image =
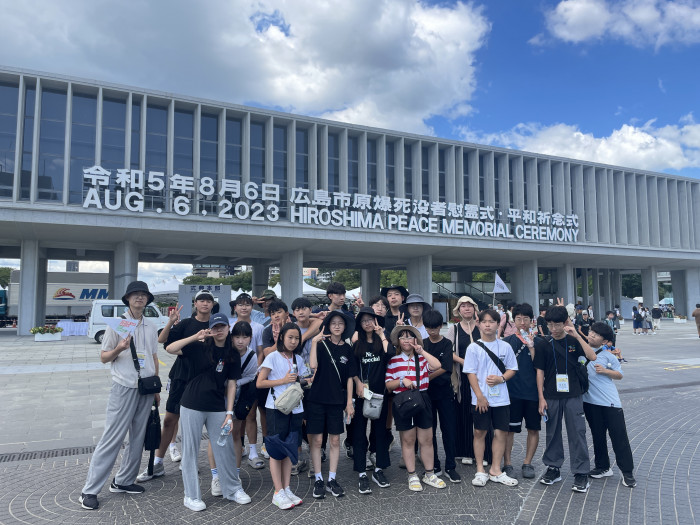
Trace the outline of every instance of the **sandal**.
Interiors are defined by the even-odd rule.
[[[489,479],[489,475],[484,472],[477,472],[474,477],[472,481],[472,485],[481,487],[485,486],[487,482]]]
[[[512,478],[508,476],[505,472],[502,472],[499,476],[489,475],[488,477],[490,481],[499,483],[503,484],[507,486],[514,486],[518,485],[517,479]]]
[[[408,477],[409,489],[412,491],[423,491],[423,487],[417,474],[413,474]]]

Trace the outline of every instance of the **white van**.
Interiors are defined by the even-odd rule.
[[[99,343],[101,343],[107,327],[104,318],[119,318],[126,312],[127,308],[121,300],[94,300],[89,319],[88,336],[93,338]],[[155,325],[159,334],[166,325],[169,318],[162,314],[155,303],[151,303],[144,308],[144,316],[147,322]]]

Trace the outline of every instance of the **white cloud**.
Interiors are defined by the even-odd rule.
[[[656,171],[671,169],[700,168],[700,124],[695,122],[691,113],[681,118],[677,125],[656,126],[654,119],[640,126],[626,124],[611,132],[609,136],[599,137],[581,131],[578,126],[561,123],[547,126],[537,123],[521,123],[506,132],[483,134],[464,128],[460,130],[461,137],[466,141],[488,144],[537,153],[578,159],[640,169]]]
[[[484,44],[491,27],[481,8],[462,1],[450,6],[426,4],[417,0],[366,0],[318,2],[314,0],[213,1],[204,3],[174,0],[164,10],[162,2],[133,3],[91,2],[44,0],[30,3],[0,0],[0,10],[3,14],[3,44],[0,48],[0,63],[112,81],[238,103],[249,103],[296,112],[415,132],[431,132],[424,121],[434,115],[462,115],[475,88],[475,54]]]
[[[665,45],[672,44],[692,45],[700,42],[700,6],[696,0],[622,0],[618,1],[606,0],[562,0],[552,9],[545,12],[547,29],[553,38],[573,43],[610,38],[618,39],[636,46],[652,46],[657,49]],[[541,45],[544,39],[537,35],[529,42],[534,45]]]

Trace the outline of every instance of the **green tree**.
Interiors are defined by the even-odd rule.
[[[252,272],[241,272],[234,275],[229,278],[231,280],[230,284],[233,290],[241,289],[245,291],[252,291]]]
[[[432,278],[433,282],[440,283],[447,283],[451,282],[451,272],[439,271],[434,271],[432,274]]]
[[[398,285],[402,286],[407,287],[407,272],[404,270],[381,270],[380,277],[380,286],[385,287],[393,285]]]
[[[272,288],[280,282],[280,275],[278,274],[271,276],[268,283],[269,288]]]
[[[359,287],[361,282],[360,270],[350,269],[340,269],[335,271],[333,281],[342,283],[348,291],[349,290]]]
[[[641,274],[635,274],[626,274],[621,276],[621,281],[622,295],[631,298],[635,297],[642,296],[642,285]]]
[[[10,282],[10,276],[13,269],[14,268],[8,267],[0,267],[0,284],[3,288],[7,288]]]

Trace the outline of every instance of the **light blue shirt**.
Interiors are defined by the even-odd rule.
[[[583,402],[600,406],[621,408],[621,403],[619,395],[613,379],[606,375],[597,373],[594,366],[598,364],[606,368],[622,373],[622,369],[619,361],[613,354],[606,350],[602,350],[598,355],[596,360],[588,363],[589,387],[588,392],[583,395]]]

